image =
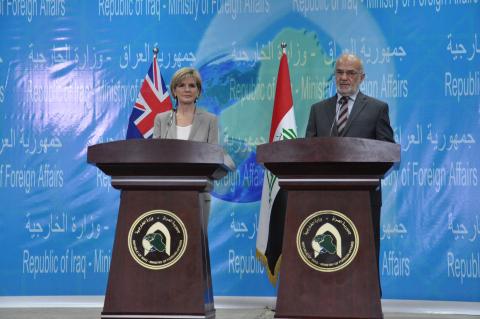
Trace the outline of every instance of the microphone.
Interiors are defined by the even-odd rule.
[[[174,117],[176,110],[177,109],[172,109],[170,113],[169,121],[167,123],[167,128],[165,134],[164,139],[167,138],[167,137],[169,130],[173,123]]]

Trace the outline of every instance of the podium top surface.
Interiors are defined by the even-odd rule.
[[[108,175],[113,176],[207,176],[210,178],[215,179],[223,177],[229,169],[225,163],[225,156],[222,147],[219,145],[201,142],[167,139],[131,139],[98,144],[94,145],[88,147],[87,156],[87,162],[91,164],[95,165]]]
[[[400,145],[387,142],[361,138],[343,137],[319,137],[315,138],[305,138],[279,141],[272,143],[259,145],[257,149],[257,160],[262,163],[271,162],[392,162],[392,163],[400,161]]]
[[[276,175],[367,175],[383,176],[394,164],[400,161],[400,145],[392,143],[370,139],[346,137],[318,137],[316,138],[305,138],[279,141],[273,143],[258,145],[257,150],[257,161],[262,164]]]

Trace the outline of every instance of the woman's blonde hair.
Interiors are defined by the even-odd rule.
[[[179,86],[182,81],[190,77],[194,79],[195,83],[200,95],[202,91],[202,81],[199,73],[196,69],[188,67],[184,67],[176,71],[173,76],[170,85],[170,90],[174,98],[176,99],[176,97],[174,93],[175,89]]]

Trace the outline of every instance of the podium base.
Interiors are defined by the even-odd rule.
[[[121,313],[109,313],[101,312],[101,319],[215,319],[215,310],[206,312],[205,314],[156,314],[134,313],[127,313],[129,314]]]
[[[354,316],[343,317],[333,316],[335,317],[329,316],[322,316],[314,315],[310,316],[306,315],[287,315],[277,314],[273,317],[276,319],[383,319],[383,313],[382,315],[378,317],[374,317]]]

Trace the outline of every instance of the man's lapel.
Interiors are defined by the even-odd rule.
[[[332,136],[338,136],[336,121],[336,107],[338,96],[336,95],[332,97],[327,105],[327,109],[328,123],[330,123],[330,124],[329,131],[330,129],[329,135]]]
[[[366,107],[367,103],[367,97],[359,91],[356,98],[353,106],[349,116],[348,117],[346,125],[343,131],[342,137],[343,136],[345,136],[349,129],[352,123],[361,111]]]

